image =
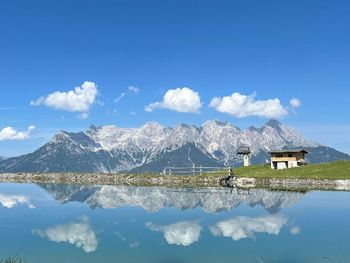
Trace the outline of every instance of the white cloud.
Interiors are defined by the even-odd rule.
[[[36,106],[42,105],[59,110],[63,110],[71,112],[79,112],[85,114],[82,116],[87,116],[88,113],[92,105],[93,105],[98,94],[97,85],[93,82],[85,81],[81,86],[69,91],[65,92],[56,91],[46,96],[43,96],[36,100],[30,102],[31,105]]]
[[[301,229],[299,226],[294,226],[290,229],[290,233],[294,235],[298,235],[300,233]]]
[[[197,221],[183,221],[176,223],[162,226],[154,225],[153,223],[149,222],[146,223],[146,227],[153,231],[162,232],[167,243],[185,246],[188,246],[195,242],[199,240],[201,229],[201,227]]]
[[[83,119],[83,120],[88,118],[89,116],[89,114],[85,112],[82,113],[81,113],[77,116],[79,119]]]
[[[8,208],[12,208],[17,205],[20,204],[27,204],[28,208],[30,208],[32,209],[36,207],[30,202],[30,197],[23,195],[9,195],[1,193],[0,194],[0,204],[5,207]]]
[[[127,90],[127,92],[122,92],[115,100],[114,98],[114,102],[118,103],[119,102],[125,97],[129,94],[128,93],[138,94],[140,91],[140,89],[136,86],[129,86]]]
[[[18,131],[11,127],[6,127],[1,130],[0,131],[0,141],[7,140],[24,140],[29,139],[32,132],[35,128],[36,127],[32,125],[28,127],[26,131]]]
[[[96,102],[95,103],[100,106],[104,106],[106,104],[104,102],[100,100],[96,100]]]
[[[264,100],[255,100],[256,94],[249,95],[245,95],[235,92],[230,96],[218,97],[214,97],[208,106],[214,108],[218,111],[223,113],[227,113],[236,117],[243,118],[243,117],[254,116],[270,118],[280,118],[288,115],[287,109],[281,104],[280,100],[276,98],[272,99]]]
[[[43,238],[46,238],[51,241],[59,243],[62,242],[66,242],[84,250],[87,253],[93,252],[97,249],[98,241],[95,232],[91,228],[88,220],[85,216],[80,222],[71,223],[63,225],[57,225],[44,230],[37,229],[32,231],[33,233],[38,235]]]
[[[255,233],[266,233],[271,234],[278,235],[282,227],[287,223],[287,219],[280,215],[269,215],[255,218],[240,216],[233,219],[219,222],[215,225],[210,227],[210,229],[213,235],[218,236],[230,237],[234,240],[237,241],[244,238],[250,238],[255,239]]]
[[[140,90],[137,86],[129,86],[128,89],[128,91],[132,92],[137,94],[138,92],[139,94]]]
[[[166,109],[173,110],[179,112],[194,113],[198,113],[202,105],[199,93],[185,87],[182,88],[170,89],[165,94],[162,102],[157,102],[149,104],[145,108],[146,111],[151,112],[157,109]]]
[[[290,104],[293,108],[297,108],[301,106],[301,101],[297,98],[293,98],[290,100]]]
[[[123,99],[126,95],[126,93],[124,92],[122,93],[113,101],[117,103]]]

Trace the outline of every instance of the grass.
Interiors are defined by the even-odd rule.
[[[309,164],[305,166],[301,167],[279,170],[274,170],[270,168],[270,165],[256,165],[248,167],[242,167],[234,169],[235,175],[239,177],[268,178],[281,178],[314,179],[350,179],[350,161],[338,161],[334,162],[317,164]]]
[[[246,177],[266,179],[278,178],[293,179],[350,179],[350,161],[337,161],[335,162],[324,163],[316,164],[309,164],[305,166],[287,169],[279,170],[275,170],[271,169],[269,164],[267,165],[254,165],[247,167],[243,167],[233,168],[235,176],[240,177]],[[192,180],[204,178],[223,177],[228,175],[228,170],[226,167],[225,169],[218,171],[207,173],[203,173],[203,175],[184,175],[181,177],[192,179]],[[129,178],[139,178],[150,179],[158,177],[160,175],[149,173],[143,174],[135,174],[129,175]],[[176,174],[169,177],[178,177]]]

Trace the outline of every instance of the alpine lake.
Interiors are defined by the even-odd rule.
[[[307,262],[350,262],[350,192],[332,191],[319,191],[299,192],[262,189],[210,188],[176,188],[100,185],[42,184],[0,183],[0,258],[5,259],[11,256],[18,256],[28,263],[101,262],[137,263],[250,262],[282,262],[286,263]]]

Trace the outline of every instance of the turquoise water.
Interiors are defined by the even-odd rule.
[[[99,186],[16,184],[1,183],[0,188],[0,258],[21,254],[29,263],[58,262],[144,262],[168,263],[207,262],[350,262],[350,192],[288,192],[253,189],[247,191],[219,188],[191,189],[151,187]]]

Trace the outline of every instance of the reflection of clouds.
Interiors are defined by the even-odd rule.
[[[30,202],[30,198],[29,196],[21,195],[9,195],[1,193],[0,194],[0,202],[4,207],[8,208],[12,208],[17,205],[20,204],[27,204],[29,208],[35,208],[35,206]]]
[[[129,245],[130,248],[138,248],[139,246],[139,242],[137,241],[133,242],[132,241]]]
[[[233,219],[218,222],[216,225],[209,227],[213,235],[218,236],[231,237],[232,239],[237,241],[244,238],[255,238],[255,233],[265,233],[277,235],[279,234],[281,228],[287,223],[287,219],[280,215],[270,215],[254,218],[240,216]]]
[[[166,240],[169,244],[173,244],[185,246],[188,246],[195,242],[199,240],[201,229],[201,227],[197,221],[184,221],[176,223],[162,226],[156,225],[150,222],[146,222],[146,227],[153,231],[162,232]]]
[[[118,232],[115,232],[115,234],[120,240],[124,242],[125,240],[126,242],[126,239],[123,235]]]
[[[128,245],[129,247],[135,249],[133,248],[138,248],[140,244],[139,241],[132,241],[134,242],[129,242]],[[128,242],[128,241],[121,233],[117,232],[113,233],[123,242]]]
[[[294,226],[290,229],[290,233],[294,235],[298,235],[299,234],[301,230],[300,226]]]
[[[49,228],[45,230],[41,230],[39,229],[33,230],[33,233],[38,235],[43,238],[47,238],[48,240],[53,241],[58,243],[62,242],[66,242],[74,245],[79,248],[81,248],[87,253],[93,252],[97,249],[98,241],[95,233],[91,228],[87,217],[83,217],[80,222],[66,224],[64,225],[57,225]]]

